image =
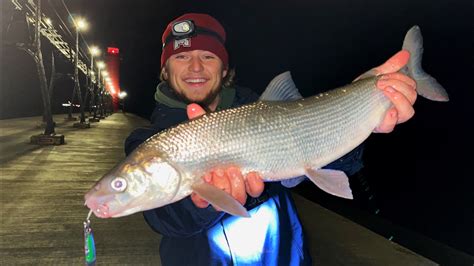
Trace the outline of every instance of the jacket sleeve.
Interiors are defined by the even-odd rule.
[[[159,208],[149,210],[144,212],[145,219],[151,228],[155,231],[167,236],[176,237],[187,237],[195,234],[207,229],[216,223],[225,213],[215,211],[213,207],[204,208],[204,209],[196,207],[189,197],[187,197],[179,201]],[[162,130],[157,124],[153,124],[153,128],[140,128],[133,131],[127,138],[125,142],[125,150],[127,156],[136,148],[147,139]]]

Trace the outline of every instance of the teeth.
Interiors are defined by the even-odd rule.
[[[203,79],[186,79],[185,81],[189,83],[199,83],[204,82],[207,80]]]

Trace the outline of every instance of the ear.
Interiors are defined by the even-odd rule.
[[[161,76],[163,80],[167,80],[168,78],[168,73],[166,69],[166,67],[163,67],[161,72]]]
[[[222,73],[222,76],[223,78],[226,77],[228,72],[227,69],[224,69]]]

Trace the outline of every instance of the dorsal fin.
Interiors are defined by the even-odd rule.
[[[290,71],[287,71],[281,74],[280,74],[273,79],[269,84],[265,90],[260,97],[260,100],[265,101],[292,101],[297,100],[303,98],[296,87],[292,79]]]

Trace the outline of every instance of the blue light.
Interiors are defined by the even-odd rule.
[[[277,259],[274,255],[280,239],[278,232],[279,221],[274,218],[279,216],[272,213],[277,210],[273,202],[267,202],[249,211],[251,218],[230,217],[226,218],[223,222],[225,233],[222,232],[223,228],[219,226],[214,227],[207,233],[211,242],[211,249],[219,249],[228,258],[232,257],[234,264],[251,264],[263,260],[268,261],[275,258],[275,265]]]

